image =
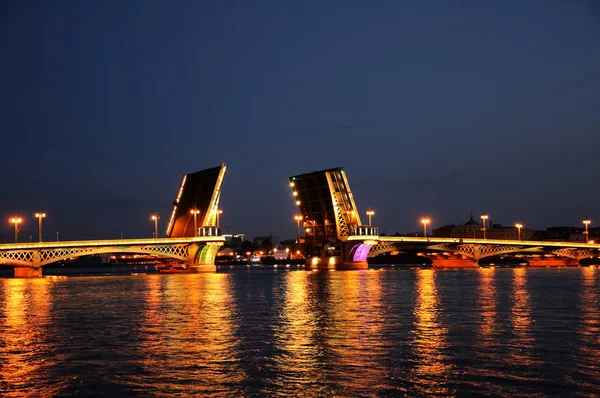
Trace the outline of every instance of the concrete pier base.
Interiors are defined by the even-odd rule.
[[[579,261],[575,259],[568,258],[546,257],[532,257],[527,259],[530,267],[575,267],[580,266]]]
[[[37,278],[42,277],[42,268],[18,267],[20,268],[14,268],[14,277],[19,278]]]
[[[433,262],[433,268],[444,268],[448,269],[453,268],[455,269],[460,268],[460,269],[467,268],[479,268],[478,261],[470,259],[450,258],[430,258]]]
[[[342,264],[340,264],[340,268],[336,268],[336,269],[355,270],[366,270],[370,267],[368,267],[368,262],[366,261],[354,261],[352,262],[346,262]]]
[[[364,270],[368,269],[368,261],[351,261],[341,262],[340,257],[336,256],[334,257],[314,257],[306,259],[305,264],[305,269],[308,270]]]
[[[191,271],[194,272],[214,272],[218,271],[216,265],[212,264],[202,264],[198,265],[194,265],[190,267]]]

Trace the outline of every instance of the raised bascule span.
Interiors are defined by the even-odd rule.
[[[192,237],[198,234],[196,230],[200,227],[218,227],[219,203],[222,185],[227,168],[226,164],[224,163],[219,166],[188,174],[183,175],[174,201],[170,218],[165,233],[166,236],[171,238],[180,237]],[[197,214],[193,215],[192,211],[197,211]]]
[[[599,256],[600,244],[571,242],[536,241],[423,237],[408,237],[380,236],[377,227],[372,225],[363,225],[345,171],[341,167],[290,176],[289,183],[301,216],[304,238],[299,241],[306,259],[306,269],[368,269],[367,257],[398,250],[418,250],[433,262],[433,267],[446,268],[459,268],[478,267],[479,260],[487,257],[510,254],[528,254],[527,262],[532,266],[562,265],[567,266],[577,265],[581,259]]]
[[[0,265],[14,266],[14,275],[18,277],[42,277],[42,266],[70,258],[89,255],[126,253],[146,255],[175,261],[181,264],[180,270],[197,271],[215,271],[215,257],[218,250],[226,241],[218,225],[219,203],[222,184],[227,167],[224,163],[219,166],[184,175],[177,192],[165,234],[167,238],[96,240],[0,244]],[[198,212],[193,215],[192,210]]]
[[[378,232],[376,227],[362,225],[359,212],[353,197],[347,177],[342,167],[329,169],[291,176],[289,184],[301,215],[304,234],[304,239],[301,243],[307,260],[305,265],[307,269],[336,268],[352,268],[356,269],[367,268],[366,256],[371,242],[348,242],[349,237],[359,234],[366,234],[370,236],[377,236]]]

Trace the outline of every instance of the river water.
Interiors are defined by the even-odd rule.
[[[198,274],[65,277],[0,280],[0,395],[4,397],[104,394],[111,396],[340,396],[463,395],[480,394],[500,396],[577,395],[600,395],[600,267],[551,269],[385,270],[330,272],[291,271],[279,269]]]

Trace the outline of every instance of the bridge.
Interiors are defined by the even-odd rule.
[[[368,269],[367,257],[384,253],[403,250],[415,250],[432,261],[434,267],[477,267],[479,260],[493,256],[512,254],[528,254],[527,262],[530,266],[575,265],[582,259],[597,257],[600,253],[600,244],[591,243],[459,238],[380,236],[376,226],[371,225],[371,211],[367,212],[370,223],[363,225],[344,168],[339,167],[292,176],[289,182],[295,202],[299,209],[298,226],[302,223],[304,237],[298,236],[298,242],[305,256],[307,269]],[[219,202],[226,165],[222,165],[182,176],[165,233],[165,238],[75,241],[0,244],[0,265],[15,267],[15,276],[30,277],[42,276],[42,266],[55,262],[75,257],[99,254],[133,253],[175,260],[180,263],[179,270],[216,270],[214,260],[219,247],[225,242],[219,227]]]
[[[214,235],[186,238],[163,238],[75,241],[28,243],[0,244],[0,264],[14,266],[14,276],[19,277],[42,277],[42,267],[49,264],[75,257],[102,254],[132,253],[176,260],[180,261],[194,270],[214,270],[214,259],[219,247],[225,242],[225,237]],[[218,232],[214,227],[212,233]]]
[[[290,177],[289,184],[300,214],[304,235],[304,239],[297,237],[305,255],[307,269],[368,269],[367,258],[388,252],[407,250],[417,250],[420,255],[432,261],[434,267],[446,268],[467,267],[478,267],[480,259],[503,255],[529,255],[526,260],[530,266],[568,266],[577,265],[581,259],[597,257],[600,253],[600,244],[587,243],[522,240],[478,239],[427,237],[380,236],[376,226],[362,224],[346,174],[342,167],[338,167]]]
[[[56,262],[76,257],[100,254],[132,253],[173,260],[178,263],[178,268],[168,267],[163,271],[216,271],[214,262],[218,249],[225,241],[218,224],[220,211],[218,207],[222,185],[227,166],[223,163],[219,166],[183,175],[172,208],[172,212],[163,238],[69,241],[0,244],[0,265],[13,267],[15,277],[41,277],[43,266]]]
[[[367,255],[372,256],[388,252],[400,250],[420,250],[422,256],[430,259],[435,267],[479,267],[479,260],[495,256],[520,254],[529,256],[525,259],[530,266],[576,266],[582,259],[598,257],[600,253],[600,245],[586,243],[524,240],[476,239],[428,237],[403,237],[373,236],[367,237],[357,235],[348,237],[348,241],[370,246]]]

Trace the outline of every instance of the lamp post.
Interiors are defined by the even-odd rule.
[[[583,222],[585,226],[586,243],[589,243],[589,234],[588,225],[592,222],[588,219],[584,219]]]
[[[19,217],[14,217],[9,220],[10,223],[14,224],[15,236],[15,243],[18,243],[19,223],[20,224],[22,223],[22,219]]]
[[[158,213],[155,213],[151,215],[151,220],[155,221],[154,222],[154,237],[157,238],[158,238],[158,221],[160,217],[159,217]]]
[[[481,216],[483,227],[483,238],[486,239],[487,239],[486,234],[487,227],[486,229],[487,219],[490,217],[486,214],[485,214],[481,215]]]
[[[38,220],[39,239],[39,242],[42,242],[42,219],[46,217],[46,213],[42,213],[44,212],[40,213],[36,213],[35,216]]]
[[[302,219],[303,218],[302,215],[295,215],[294,218],[297,222],[297,242],[299,245],[300,241],[300,222]]]
[[[423,225],[424,231],[424,236],[426,239],[427,235],[427,224],[431,223],[429,218],[424,218],[420,220]]]
[[[517,227],[518,233],[518,239],[520,242],[521,238],[521,229],[523,226],[522,224],[518,223],[516,224],[515,225],[516,229]]]
[[[194,237],[196,237],[198,236],[197,217],[199,213],[200,215],[200,210],[194,208],[190,210],[190,214],[194,215],[193,216],[194,222]]]
[[[368,215],[369,221],[369,226],[372,226],[372,216],[376,213],[370,208],[369,208],[366,213]]]

